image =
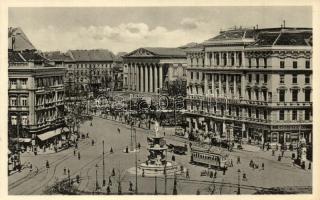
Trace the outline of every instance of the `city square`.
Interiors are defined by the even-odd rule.
[[[43,8],[24,8],[33,21],[39,17],[27,11],[37,11],[43,18],[43,26],[50,24],[50,34],[44,31],[34,32],[34,27],[24,20],[26,12],[11,8],[8,33],[8,195],[228,195],[265,194],[312,194],[313,190],[313,59],[313,31],[306,8],[289,8],[307,16],[303,20],[279,9],[259,7],[260,11],[268,11],[288,18],[281,21],[257,19],[257,24],[248,26],[245,19],[240,18],[236,25],[229,23],[237,17],[225,15],[218,28],[209,31],[211,15],[218,8],[191,8],[195,12],[188,15],[187,8],[177,7],[168,9],[138,8],[143,14],[138,17],[141,23],[123,23],[132,19],[127,15],[120,16],[112,26],[109,21],[91,21],[100,12],[107,15],[135,12],[135,8],[63,8],[59,9]],[[82,18],[88,25],[74,26],[72,43],[51,41],[66,33],[59,28],[60,24],[52,17],[65,11],[80,11],[64,23],[71,23],[73,18]],[[154,32],[167,30],[164,23],[181,28],[163,35],[163,41]],[[150,12],[157,13],[164,18],[170,16],[178,21],[165,21]],[[231,14],[236,7],[222,9]],[[244,7],[251,16],[255,15],[251,8]],[[180,31],[189,35],[185,38],[181,36]],[[101,22],[105,27],[94,25]],[[209,22],[204,22],[200,17],[206,18]],[[85,11],[91,15],[80,14]],[[152,18],[148,22],[146,15]],[[184,13],[176,16],[176,12]],[[290,18],[297,18],[295,22]]]

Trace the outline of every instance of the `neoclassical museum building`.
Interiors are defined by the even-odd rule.
[[[159,93],[165,86],[169,81],[175,80],[179,77],[186,77],[186,54],[184,50],[180,48],[151,47],[150,47],[145,48],[140,48],[129,53],[123,56],[124,67],[123,72],[123,84],[126,91],[130,91],[134,93],[150,94],[151,95]]]
[[[288,145],[297,143],[304,138],[308,143],[312,142],[312,28],[293,28],[279,27],[281,28],[249,29],[234,29],[220,32],[220,34],[196,46],[187,49],[187,109],[185,113],[188,123],[187,132],[199,137],[205,141],[213,138],[226,139],[239,139],[246,140],[252,143],[261,144],[269,143],[273,145],[278,144]]]

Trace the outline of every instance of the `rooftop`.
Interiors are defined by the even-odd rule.
[[[97,49],[93,50],[70,50],[66,53],[75,61],[114,61],[112,60],[116,57],[115,56],[111,51],[104,49]]]
[[[25,34],[20,27],[15,27],[17,28],[10,27],[8,30],[8,49],[11,49],[12,51],[12,47],[13,45],[15,51],[33,50],[37,50],[36,49]]]
[[[160,57],[169,58],[173,57],[177,58],[183,58],[186,56],[186,52],[183,49],[179,48],[161,47],[144,47],[135,50],[129,53],[122,57]]]

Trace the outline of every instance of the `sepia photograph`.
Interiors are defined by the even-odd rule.
[[[2,132],[7,135],[6,159],[2,163],[7,163],[8,195],[266,195],[312,195],[314,191],[313,134],[313,78],[313,6],[113,6],[88,7],[8,7],[7,76],[3,77],[8,84],[7,93],[7,115],[2,118],[7,125],[7,130]]]

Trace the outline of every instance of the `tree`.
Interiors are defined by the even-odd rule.
[[[181,96],[185,97],[186,96],[186,92],[187,82],[185,79],[179,78],[173,81],[169,81],[168,83],[168,87],[167,89],[169,96]]]

